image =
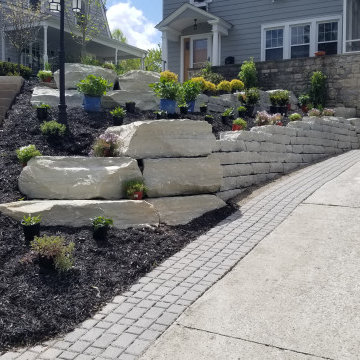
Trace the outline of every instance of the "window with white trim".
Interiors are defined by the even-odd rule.
[[[283,59],[283,54],[284,46],[283,48],[284,40],[284,30],[283,28],[279,28],[277,29],[272,29],[266,30],[265,35],[265,60],[269,61],[270,60],[279,60]]]
[[[334,22],[330,22],[318,23],[318,51],[325,51],[327,55],[333,55],[338,53],[338,22],[336,21]]]
[[[305,25],[297,25],[291,27],[291,58],[295,58],[308,57],[310,56],[310,31],[311,27],[309,23]]]

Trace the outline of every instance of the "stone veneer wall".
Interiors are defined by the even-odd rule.
[[[308,90],[310,76],[312,72],[320,70],[328,76],[328,106],[335,107],[339,107],[343,106],[357,109],[358,116],[360,113],[360,54],[343,54],[337,55],[276,61],[258,62],[256,64],[258,71],[259,83],[259,87],[264,90],[279,89],[287,89],[293,91],[297,96],[302,93]],[[214,71],[221,73],[225,78],[230,79],[236,78],[239,72],[241,65],[228,65],[226,66],[214,67]]]
[[[251,131],[229,132],[222,133],[217,143],[216,155],[219,159],[223,168],[223,181],[220,191],[217,195],[224,200],[228,200],[242,192],[250,186],[255,185],[271,180],[280,175],[330,156],[354,149],[359,149],[360,131],[360,119],[326,118],[319,119],[309,117],[300,121],[292,122],[286,128],[273,125],[253,128]]]

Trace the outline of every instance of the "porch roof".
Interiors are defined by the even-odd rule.
[[[185,3],[154,27],[161,31],[172,30],[179,33],[186,28],[192,26],[194,23],[194,19],[197,19],[197,22],[200,23],[206,22],[210,24],[217,24],[224,28],[224,29],[229,30],[232,26],[232,24],[217,16],[201,9],[189,3]]]

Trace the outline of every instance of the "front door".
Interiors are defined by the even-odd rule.
[[[204,38],[200,39],[193,39],[192,44],[192,52],[193,56],[192,61],[192,66],[194,69],[198,69],[202,67],[209,59],[208,52],[208,40],[207,38]]]

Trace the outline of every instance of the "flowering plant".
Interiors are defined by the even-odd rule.
[[[324,108],[322,112],[322,115],[325,116],[333,116],[335,115],[335,111],[333,110],[334,109]]]
[[[273,115],[272,115],[265,111],[260,111],[262,112],[257,112],[256,118],[255,119],[255,123],[259,126],[269,125],[273,125],[273,124],[282,126],[283,125],[282,120],[283,118],[281,114],[277,113]]]
[[[91,156],[98,157],[110,157],[117,156],[119,145],[119,141],[120,137],[115,134],[111,133],[104,133],[98,137],[93,145],[92,149],[89,155]]]
[[[321,111],[315,108],[312,109],[308,111],[308,116],[316,117],[320,117],[321,115]]]

